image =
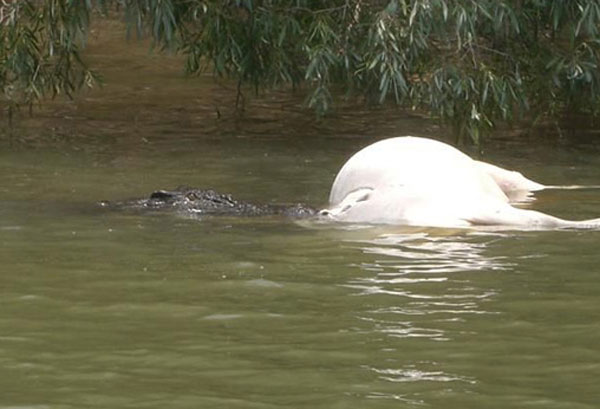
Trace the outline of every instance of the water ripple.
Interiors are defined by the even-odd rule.
[[[443,330],[431,328],[427,328],[415,326],[415,323],[407,321],[400,321],[396,322],[392,321],[387,321],[366,317],[360,317],[361,320],[372,323],[371,331],[382,333],[393,337],[404,338],[426,338],[435,339],[433,338],[445,339]]]
[[[373,239],[356,241],[354,242],[361,244],[361,250],[366,254],[371,254],[387,257],[383,259],[378,259],[373,262],[365,263],[360,267],[366,270],[383,272],[387,269],[396,269],[395,274],[402,273],[445,273],[480,270],[506,270],[512,267],[505,256],[491,256],[486,254],[486,250],[491,242],[495,241],[496,237],[489,241],[481,241],[481,237],[486,235],[446,236],[438,236],[421,233],[411,234],[384,234]]]
[[[365,256],[362,261],[351,265],[361,273],[347,280],[345,287],[356,290],[352,295],[369,298],[369,308],[357,316],[361,321],[370,325],[368,330],[395,338],[421,338],[437,341],[446,341],[453,338],[454,334],[466,334],[460,328],[469,317],[485,314],[498,314],[489,310],[488,301],[498,296],[499,291],[489,280],[489,273],[513,270],[514,264],[505,257],[493,255],[489,248],[502,236],[473,234],[453,235],[437,235],[425,232],[406,234],[384,234],[374,238],[353,240]]]
[[[420,370],[411,365],[406,368],[393,369],[389,368],[384,369],[370,368],[369,369],[379,375],[381,379],[393,382],[419,382],[423,381],[444,382],[466,382],[472,384],[477,383],[474,379],[467,377],[446,373],[442,371],[428,371]]]

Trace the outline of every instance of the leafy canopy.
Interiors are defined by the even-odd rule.
[[[84,86],[92,86],[97,78],[81,58],[91,16],[98,17],[110,10],[121,13],[133,31],[152,36],[155,46],[175,50],[186,56],[186,70],[192,74],[208,71],[238,81],[238,93],[246,83],[257,89],[282,86],[305,87],[308,93],[307,105],[322,114],[331,109],[340,90],[378,104],[390,100],[404,107],[423,110],[455,126],[458,135],[468,135],[477,143],[482,130],[491,129],[497,121],[511,121],[525,115],[556,114],[573,111],[597,114],[599,109],[600,0],[204,0],[3,0],[0,4],[0,82],[2,88],[2,105],[10,112],[20,105],[30,105],[47,95],[70,94]]]

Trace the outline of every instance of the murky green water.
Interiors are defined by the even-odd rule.
[[[600,401],[600,232],[510,232],[494,233],[396,228],[392,227],[357,230],[318,226],[275,218],[225,218],[189,219],[178,215],[111,212],[95,207],[96,201],[144,196],[155,189],[186,185],[215,188],[247,200],[305,202],[316,206],[324,204],[334,175],[349,154],[379,137],[436,130],[434,126],[415,119],[399,119],[385,111],[357,112],[320,125],[299,114],[274,112],[268,100],[245,120],[216,119],[211,107],[224,93],[179,79],[153,86],[158,74],[149,68],[140,68],[141,74],[103,92],[94,93],[62,111],[39,114],[13,138],[0,140],[0,408],[544,408],[597,408]],[[538,145],[512,141],[487,147],[486,160],[523,170],[528,175],[545,183],[600,183],[600,144]],[[567,218],[600,217],[600,190],[540,193],[535,208]],[[193,93],[200,100],[191,108],[184,103]]]

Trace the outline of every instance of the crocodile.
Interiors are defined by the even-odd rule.
[[[315,216],[319,210],[304,204],[257,204],[236,199],[230,195],[221,193],[211,189],[200,189],[184,186],[171,190],[156,190],[147,197],[114,202],[106,201],[99,202],[101,207],[115,209],[144,210],[157,211],[166,210],[196,216],[212,215],[227,216],[282,216],[300,219]]]

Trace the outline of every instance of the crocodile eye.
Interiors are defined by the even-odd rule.
[[[155,199],[164,200],[169,199],[174,197],[174,194],[170,192],[163,190],[159,190],[154,192],[150,195],[150,199]]]

